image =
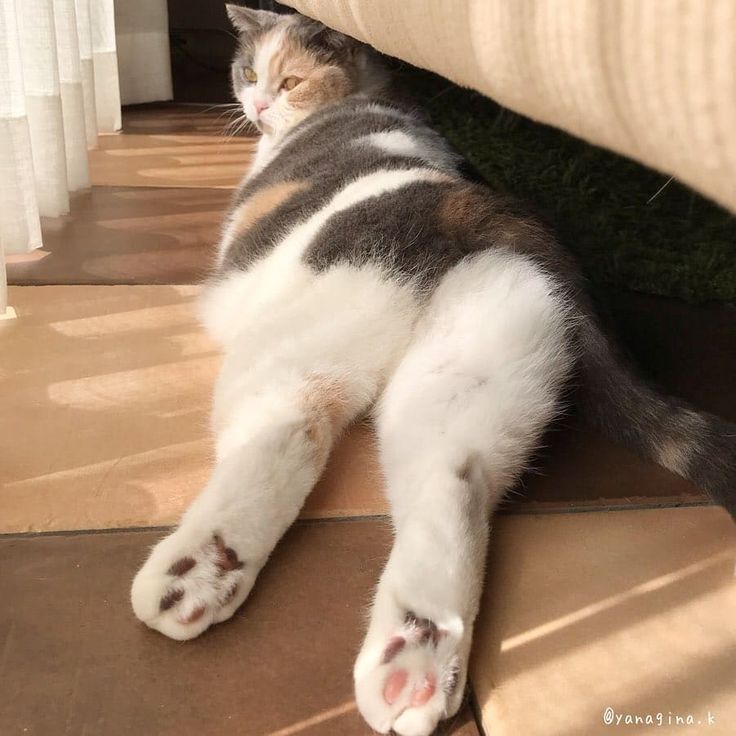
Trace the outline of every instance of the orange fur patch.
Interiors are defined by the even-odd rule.
[[[320,375],[313,375],[308,382],[303,397],[307,418],[307,435],[314,447],[316,459],[318,466],[322,466],[326,461],[335,438],[344,428],[350,420],[350,415],[348,401],[343,387],[338,380]]]
[[[300,45],[296,39],[286,34],[280,47],[269,61],[269,75],[271,80],[280,80],[290,77],[295,77],[303,81],[288,93],[288,102],[296,109],[315,108],[342,98],[352,91],[352,82],[347,71],[337,66],[320,63],[311,52]]]
[[[487,199],[473,184],[461,184],[450,189],[442,199],[439,208],[439,216],[442,222],[452,231],[469,229],[476,225],[487,209]]]
[[[256,192],[240,205],[234,214],[232,222],[236,233],[243,233],[253,226],[253,224],[271,212],[296,193],[310,186],[308,182],[302,180],[281,182]]]
[[[315,108],[341,99],[350,93],[352,86],[349,76],[343,69],[335,66],[322,66],[289,93],[288,101],[295,108]]]
[[[283,39],[281,45],[269,61],[269,75],[271,80],[292,76],[306,79],[318,69],[320,65],[316,58],[306,49],[300,45],[295,39],[287,34]]]

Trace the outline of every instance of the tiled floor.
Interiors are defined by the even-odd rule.
[[[44,248],[29,254],[10,256],[7,265],[8,283],[21,285],[60,284],[188,284],[200,282],[210,267],[224,211],[232,194],[224,188],[186,188],[96,187],[74,196],[72,214],[43,222]]]
[[[221,736],[362,736],[369,731],[357,714],[352,697],[351,665],[362,638],[365,606],[388,549],[390,531],[381,521],[301,524],[290,530],[262,575],[252,596],[231,621],[216,627],[194,642],[178,643],[151,632],[131,616],[128,600],[130,576],[160,533],[142,532],[70,535],[0,539],[3,574],[0,578],[0,600],[12,603],[0,607],[0,631],[4,636],[2,697],[0,701],[0,734],[61,734],[179,736],[211,734]],[[440,732],[449,736],[478,736],[468,708]]]
[[[229,137],[224,134],[224,127],[234,119],[226,107],[224,112],[221,107],[182,106],[156,111],[153,115],[148,105],[126,111],[125,130],[120,135],[102,137],[99,148],[91,153],[90,161],[92,180],[99,186],[216,188],[233,189],[241,179],[255,149],[255,139],[247,137]]]
[[[371,425],[358,424],[345,435],[297,524],[274,555],[252,597],[233,620],[193,642],[177,644],[138,626],[129,610],[127,587],[146,549],[160,533],[144,529],[172,524],[205,480],[213,454],[207,430],[209,396],[220,357],[195,320],[196,286],[209,265],[223,210],[254,146],[251,139],[221,140],[219,112],[172,106],[126,111],[124,134],[106,138],[91,158],[95,188],[75,198],[72,215],[44,223],[44,249],[9,264],[10,297],[19,319],[0,324],[2,397],[0,415],[0,534],[0,602],[0,690],[0,734],[239,734],[267,736],[367,733],[351,702],[351,663],[362,634],[363,614],[390,539]],[[621,709],[713,710],[723,722],[736,722],[726,654],[734,642],[733,527],[722,511],[706,507],[601,513],[605,509],[704,503],[701,491],[569,421],[549,435],[545,453],[496,521],[472,679],[486,733],[583,736],[634,730],[601,727],[604,702]],[[736,385],[729,370],[736,352],[736,318],[728,308],[692,309],[649,297],[623,296],[612,304],[620,332],[654,379],[710,410],[736,420]],[[468,736],[479,734],[469,708],[442,732]],[[662,734],[733,732],[661,727]]]
[[[736,586],[734,582],[736,543],[733,520],[721,508],[678,509],[504,517],[492,537],[484,601],[477,628],[472,674],[485,732],[493,736],[600,736],[623,733],[706,734],[733,735],[736,722]],[[618,715],[663,715],[664,725],[651,728],[604,724],[604,713],[610,706]],[[699,723],[682,725],[674,718],[690,716]],[[715,721],[708,726],[708,713]]]

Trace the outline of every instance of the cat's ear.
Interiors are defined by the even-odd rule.
[[[278,14],[268,11],[253,9],[230,3],[226,4],[227,13],[234,27],[240,32],[246,35],[250,35],[256,32],[260,31],[273,24],[278,18]]]

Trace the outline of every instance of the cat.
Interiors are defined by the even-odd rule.
[[[388,77],[371,49],[308,18],[227,6],[240,40],[232,68],[232,89],[247,118],[262,132],[254,162],[235,197],[219,245],[216,270],[203,291],[202,316],[206,328],[223,346],[224,360],[215,390],[213,416],[217,460],[210,479],[173,532],[155,547],[132,583],[133,612],[149,626],[176,640],[188,639],[229,618],[247,597],[259,572],[321,474],[335,439],[356,418],[372,411],[395,533],[394,545],[377,587],[367,633],[354,668],[356,702],[367,723],[379,733],[425,736],[460,707],[481,588],[491,512],[526,467],[544,431],[563,408],[572,385],[583,417],[593,426],[710,492],[714,499],[736,512],[736,427],[663,396],[635,376],[600,329],[575,266],[547,228],[520,205],[469,177],[461,157],[413,112],[390,98]]]

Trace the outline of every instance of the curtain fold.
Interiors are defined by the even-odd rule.
[[[98,131],[112,132],[120,127],[120,103],[115,40],[113,0],[0,0],[0,259],[8,254],[27,252],[42,246],[40,216],[57,217],[69,212],[71,193],[90,187],[88,148],[96,147]],[[103,55],[98,81],[96,58]],[[3,295],[5,281],[3,268],[0,272]],[[104,88],[98,100],[98,84]]]
[[[118,61],[116,41],[114,0],[91,0],[90,16],[96,116],[99,133],[110,133],[121,129],[121,102],[118,69]]]
[[[81,66],[77,28],[75,0],[53,0],[54,17],[56,30],[58,62],[67,170],[67,185],[70,192],[88,188],[90,184],[87,151],[87,140],[81,72]]]
[[[128,103],[172,98],[166,0],[119,0],[116,6],[115,0],[0,0],[0,318],[6,309],[5,255],[30,251],[42,245],[40,216],[57,217],[70,211],[70,194],[90,187],[88,149],[96,147],[99,133],[113,133],[121,128],[121,85]],[[118,44],[122,46],[120,71],[118,67]],[[121,28],[116,29],[116,13],[121,19]]]
[[[90,0],[75,0],[76,20],[79,47],[80,71],[82,86],[85,125],[88,148],[93,148],[97,146],[98,125],[97,127],[92,46],[92,33],[90,13]]]
[[[27,0],[20,2],[16,2],[22,68],[18,75],[25,89],[25,102],[30,132],[34,180],[39,213],[43,216],[56,217],[69,212],[69,203],[64,136],[55,24],[52,0]]]
[[[40,223],[36,196],[30,132],[27,114],[22,69],[22,58],[19,40],[19,26],[15,0],[0,0],[0,97],[0,253],[9,253],[34,249],[41,245]]]

